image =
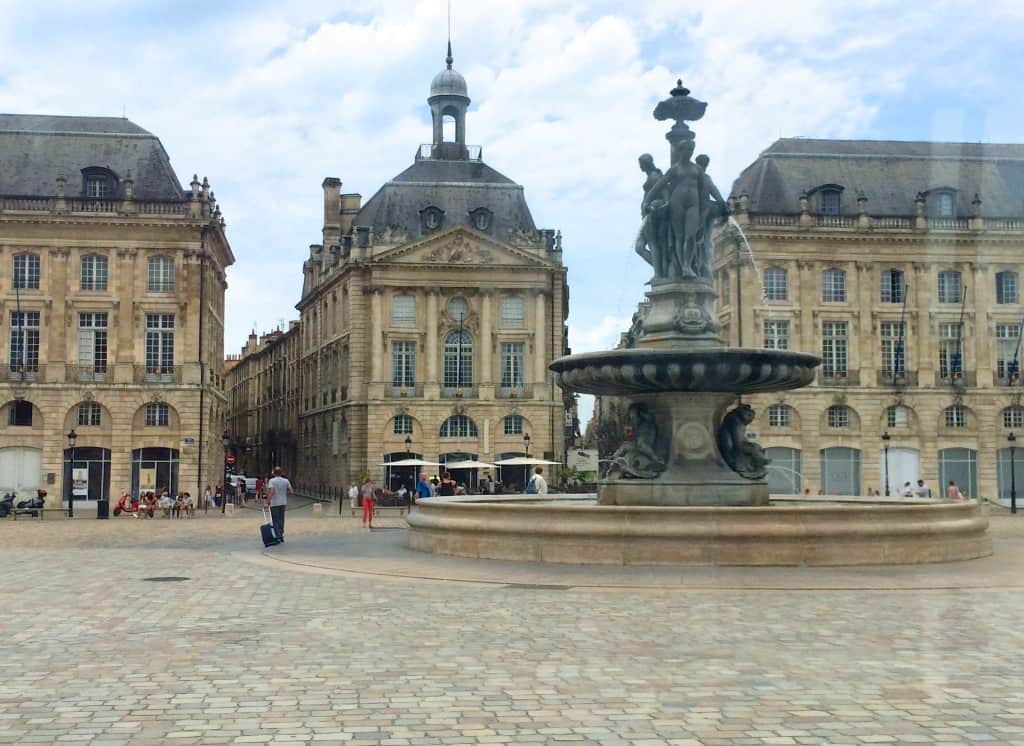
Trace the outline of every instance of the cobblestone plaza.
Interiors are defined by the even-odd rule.
[[[381,530],[363,533],[350,515],[316,517],[309,507],[289,511],[287,544],[261,551],[256,510],[177,521],[19,520],[0,524],[6,580],[0,589],[4,626],[0,674],[0,743],[355,743],[374,744],[504,743],[686,744],[1024,743],[1020,618],[1024,607],[1024,527],[1006,515],[992,515],[996,555],[969,563],[888,568],[585,568],[461,560],[415,554],[403,547],[404,522],[396,513],[380,519]],[[153,577],[188,577],[179,582],[146,582]]]

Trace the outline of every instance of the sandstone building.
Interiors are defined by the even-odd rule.
[[[303,266],[304,281],[294,345],[298,387],[284,386],[285,396],[297,393],[297,461],[291,473],[298,482],[340,487],[364,473],[393,487],[413,479],[415,469],[390,469],[380,464],[412,456],[443,463],[466,460],[488,461],[525,454],[562,461],[567,434],[575,430],[562,393],[554,384],[547,364],[566,351],[567,284],[559,234],[536,228],[521,186],[484,163],[479,147],[466,145],[466,119],[470,102],[464,77],[453,69],[450,49],[446,67],[433,80],[428,101],[433,121],[433,141],[417,149],[412,165],[386,183],[365,204],[359,194],[345,194],[340,179],[325,178],[322,240],[313,246]],[[244,417],[235,409],[232,436],[267,452],[263,442],[269,431],[256,423],[272,415]],[[246,363],[250,353],[235,363],[228,386],[233,390],[267,363]],[[522,468],[502,473],[503,482],[524,484]],[[479,475],[471,469],[455,475],[471,487]],[[256,356],[266,356],[277,344],[257,344]],[[250,392],[249,407],[270,406],[266,398],[254,403]],[[259,385],[257,397],[267,397],[267,385]],[[269,460],[253,466],[265,470]]]
[[[816,383],[803,390],[750,398],[759,415],[754,430],[774,461],[770,474],[772,491],[853,494],[885,489],[887,463],[890,492],[921,477],[935,490],[953,480],[970,496],[1009,496],[1009,434],[1024,432],[1018,350],[1023,311],[1019,286],[1024,252],[1024,145],[783,139],[770,146],[735,182],[730,201],[752,249],[753,261],[737,232],[723,227],[717,242],[716,275],[724,334],[731,344],[815,352],[824,358]],[[1018,458],[1018,484],[1024,474]]]
[[[86,504],[126,488],[200,491],[200,486],[217,481],[222,473],[221,432],[226,401],[223,392],[223,327],[225,270],[234,260],[219,209],[206,180],[182,187],[158,138],[125,118],[34,116],[1,114],[0,119],[0,335],[4,372],[0,379],[0,488],[26,494],[46,488],[51,505],[70,495],[71,459],[67,432],[75,430],[74,466],[88,472]]]

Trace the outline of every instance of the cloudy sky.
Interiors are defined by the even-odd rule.
[[[707,117],[697,124],[698,150],[711,156],[711,173],[723,190],[756,155],[779,136],[1024,141],[1020,72],[1024,67],[1020,37],[1024,3],[1019,0],[784,0],[453,0],[456,67],[467,77],[473,101],[467,135],[492,166],[524,185],[536,223],[562,230],[572,296],[570,327],[574,352],[613,344],[633,312],[649,273],[632,252],[641,183],[635,156],[648,150],[666,162],[665,126],[650,115],[680,75],[696,97],[709,102]],[[431,138],[426,98],[431,77],[443,66],[447,0],[244,0],[94,0],[90,2],[0,0],[0,112],[127,116],[161,137],[181,180],[208,175],[224,212],[237,263],[229,272],[226,349],[236,352],[251,328],[265,331],[296,315],[303,259],[321,234],[321,180],[334,175],[365,199],[411,162],[417,145]]]

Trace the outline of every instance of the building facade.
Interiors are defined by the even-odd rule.
[[[287,331],[275,330],[259,337],[253,332],[239,355],[229,355],[225,364],[229,415],[225,425],[229,437],[228,452],[235,457],[235,472],[251,476],[268,475],[275,466],[280,466],[289,474],[297,474],[299,442],[297,438],[300,383],[298,372],[300,334],[298,321],[292,321]]]
[[[227,405],[223,390],[223,327],[225,270],[234,260],[209,182],[194,177],[189,189],[183,189],[158,138],[128,120],[115,118],[0,115],[0,314],[4,372],[0,379],[0,490],[28,494],[46,488],[50,505],[70,497],[72,464],[87,480],[75,498],[88,504],[122,490],[164,489],[199,492],[200,485],[218,480],[223,458],[220,436]],[[76,433],[73,450],[67,433]]]
[[[304,280],[296,338],[299,390],[297,425],[298,459],[290,475],[300,483],[339,488],[365,474],[391,488],[413,480],[415,469],[391,468],[383,464],[411,457],[439,463],[529,455],[563,461],[566,440],[576,432],[574,400],[555,386],[547,364],[565,352],[568,293],[559,234],[536,228],[521,187],[483,162],[479,147],[466,145],[466,117],[470,101],[465,79],[453,69],[450,53],[446,68],[434,78],[428,102],[433,120],[433,142],[418,148],[412,165],[387,183],[364,204],[360,195],[343,193],[340,179],[325,178],[323,235],[303,265]],[[521,467],[490,475],[510,486],[525,483]],[[469,468],[454,476],[472,488],[481,472]],[[246,373],[240,362],[232,373],[231,386]]]
[[[1024,429],[1019,372],[1020,333],[1023,313],[1019,285],[1024,249],[1024,145],[779,139],[736,180],[730,202],[748,243],[729,225],[718,233],[716,269],[723,334],[732,345],[810,351],[823,357],[816,382],[802,390],[749,397],[758,414],[754,429],[773,460],[769,478],[773,491],[839,494],[897,493],[904,483],[922,478],[934,491],[952,480],[969,496],[1009,497],[1011,435]]]

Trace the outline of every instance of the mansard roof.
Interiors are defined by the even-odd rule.
[[[55,193],[57,176],[67,178],[67,192],[70,197],[78,192],[82,169],[93,167],[107,168],[119,179],[124,179],[130,171],[134,184],[135,198],[145,200],[182,200],[185,194],[159,138],[126,118],[103,117],[0,114],[0,194],[27,196],[49,196]]]
[[[858,213],[857,195],[862,192],[867,199],[867,211],[873,215],[914,215],[916,194],[938,190],[952,190],[955,194],[957,215],[973,214],[972,201],[977,193],[981,200],[981,214],[985,217],[1015,217],[1024,215],[1024,144],[809,139],[785,138],[776,141],[743,171],[732,187],[732,196],[748,193],[751,212],[787,214],[799,213],[801,192],[810,192],[828,184],[843,188],[841,214],[854,215]]]

